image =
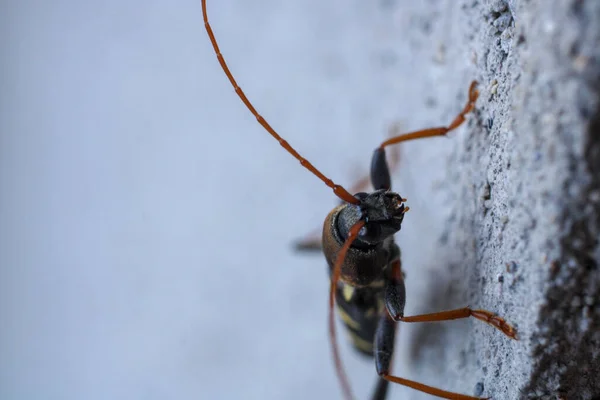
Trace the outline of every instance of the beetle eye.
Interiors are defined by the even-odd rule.
[[[378,240],[382,232],[381,226],[376,223],[367,223],[359,232],[359,237],[367,242],[375,240]]]
[[[355,194],[354,193],[354,197],[360,200],[364,200],[368,195],[368,193],[364,192],[359,192]]]

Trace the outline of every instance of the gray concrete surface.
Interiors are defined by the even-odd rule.
[[[465,332],[436,336],[448,362],[441,375],[456,374],[457,384],[466,384],[469,380],[484,383],[484,394],[497,398],[590,399],[600,397],[600,299],[598,199],[599,133],[598,129],[599,39],[600,3],[592,1],[514,2],[507,4],[496,1],[462,7],[471,27],[466,36],[472,35],[478,78],[483,83],[482,97],[478,104],[478,120],[464,137],[457,138],[458,146],[447,162],[448,175],[444,187],[453,211],[447,221],[442,256],[451,261],[450,291],[435,300],[441,302],[462,300],[497,312],[518,326],[521,341],[507,342],[484,326],[472,325],[469,329],[470,340],[462,344]],[[439,354],[430,354],[423,359],[440,360]]]
[[[0,345],[0,399],[341,399],[330,356],[326,325],[328,283],[323,258],[293,254],[291,242],[317,227],[336,202],[331,192],[287,155],[256,123],[231,90],[214,57],[202,25],[199,1],[171,2],[112,1],[51,3],[29,0],[7,5],[0,15],[4,63],[0,116],[0,311],[3,324]],[[449,122],[464,103],[469,82],[478,79],[481,93],[476,112],[451,137],[405,144],[393,185],[412,207],[398,236],[407,276],[407,315],[470,305],[499,313],[519,329],[520,341],[511,341],[478,320],[400,327],[394,373],[452,391],[504,399],[591,399],[599,397],[600,300],[598,239],[600,230],[599,37],[600,2],[568,0],[493,1],[313,0],[300,2],[224,0],[209,2],[209,12],[216,35],[238,81],[266,119],[306,157],[337,182],[348,185],[365,172],[372,152],[395,121],[407,131]],[[374,364],[355,355],[340,333],[344,363],[359,399],[367,399],[375,379]],[[389,399],[431,399],[426,395],[395,385]]]

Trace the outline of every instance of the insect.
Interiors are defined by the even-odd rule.
[[[486,310],[474,310],[468,307],[422,315],[404,316],[406,294],[400,249],[394,241],[394,234],[400,230],[405,213],[410,209],[405,206],[406,199],[391,190],[390,170],[386,157],[386,148],[406,141],[423,138],[444,136],[461,125],[472,110],[478,97],[477,82],[471,83],[466,104],[453,121],[447,126],[394,135],[375,149],[371,162],[370,181],[375,189],[372,193],[360,192],[353,194],[324,175],[282,138],[256,110],[237,83],[221,53],[207,16],[206,0],[202,0],[203,21],[209,38],[223,71],[241,100],[269,134],[304,167],[326,184],[343,203],[327,215],[324,223],[322,237],[322,249],[329,267],[330,277],[329,306],[329,335],[336,372],[346,399],[354,398],[348,379],[342,365],[336,337],[334,312],[335,304],[357,350],[374,357],[379,377],[372,400],[382,400],[386,398],[389,382],[407,386],[419,391],[447,399],[470,400],[479,398],[447,391],[390,374],[390,365],[393,354],[396,326],[398,322],[410,323],[444,321],[472,317],[490,324],[510,338],[516,339],[516,330],[500,317]]]

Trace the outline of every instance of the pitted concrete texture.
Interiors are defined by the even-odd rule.
[[[450,260],[451,273],[432,298],[428,307],[466,303],[494,311],[516,326],[519,332],[519,341],[511,341],[488,326],[476,323],[450,327],[427,334],[427,327],[417,336],[417,342],[428,346],[415,357],[423,360],[423,369],[438,364],[440,385],[451,380],[453,390],[472,388],[474,394],[497,399],[594,399],[600,396],[600,215],[600,105],[598,98],[600,83],[600,1],[532,1],[464,1],[446,4],[445,16],[464,16],[453,21],[457,32],[445,39],[449,46],[460,42],[469,49],[481,92],[475,117],[470,122],[467,134],[455,137],[455,147],[446,164],[447,173],[441,189],[451,210],[437,252],[438,258]]]

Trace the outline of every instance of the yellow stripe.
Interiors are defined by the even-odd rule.
[[[342,291],[343,296],[346,302],[350,302],[354,293],[354,287],[346,284],[344,284]]]
[[[352,342],[355,347],[362,351],[367,352],[372,352],[373,350],[373,343],[361,338],[353,332],[352,331],[348,331],[348,333]]]
[[[338,307],[338,312],[341,318],[346,325],[355,330],[359,330],[360,326],[360,324],[354,320],[339,306]]]
[[[386,282],[382,279],[374,281],[367,286],[367,287],[372,288],[380,288],[384,287],[385,283]]]

